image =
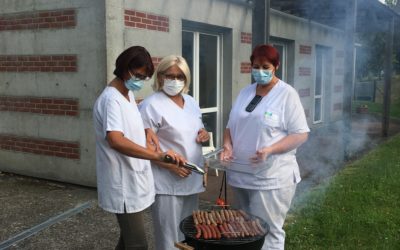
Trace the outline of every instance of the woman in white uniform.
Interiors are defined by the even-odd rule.
[[[111,81],[98,98],[94,106],[93,112],[96,137],[96,163],[98,196],[99,206],[108,212],[115,213],[120,227],[120,238],[116,249],[128,249],[143,250],[147,249],[147,243],[145,235],[143,216],[143,210],[150,206],[154,200],[154,182],[149,160],[156,161],[164,161],[175,160],[179,164],[185,163],[185,159],[170,150],[164,153],[151,150],[146,148],[146,136],[141,116],[137,108],[133,92],[141,89],[144,80],[152,76],[154,69],[150,55],[145,48],[138,46],[128,48],[118,56],[114,73],[116,77]]]
[[[259,45],[254,49],[250,58],[252,67],[252,73],[255,83],[243,88],[240,92],[231,111],[224,135],[223,151],[221,155],[221,160],[230,161],[234,164],[240,163],[243,168],[251,168],[258,167],[263,169],[256,174],[233,172],[228,172],[228,182],[232,188],[236,206],[262,218],[269,224],[270,229],[262,249],[284,249],[285,232],[282,228],[293,197],[295,192],[296,186],[300,181],[299,168],[296,159],[296,148],[307,140],[309,130],[303,108],[298,95],[295,89],[275,76],[275,73],[279,66],[279,53],[274,47],[267,45]]]
[[[202,115],[198,104],[192,97],[186,94],[190,83],[190,71],[185,59],[179,56],[170,55],[162,59],[155,73],[154,93],[143,101],[140,106],[145,128],[149,128],[156,133],[161,150],[170,148],[182,155],[190,162],[203,166],[202,147],[201,143],[209,140],[209,136],[202,123]],[[175,249],[173,243],[185,239],[179,229],[179,224],[182,219],[191,214],[193,210],[198,209],[198,194],[204,191],[202,176],[196,173],[192,173],[188,170],[171,164],[161,164],[157,162],[152,162],[156,194],[155,201],[152,207],[152,215],[155,232],[155,244],[157,250]]]

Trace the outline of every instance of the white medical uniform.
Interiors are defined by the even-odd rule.
[[[249,159],[258,150],[273,144],[290,134],[296,134],[309,132],[304,110],[296,90],[286,83],[279,80],[266,96],[264,96],[260,102],[252,112],[246,112],[246,107],[255,96],[257,84],[252,84],[241,90],[231,111],[227,127],[230,131],[232,141],[234,161],[239,163],[244,168],[252,168]],[[282,228],[284,220],[294,194],[296,185],[301,180],[298,166],[295,155],[296,149],[284,153],[270,156],[269,163],[270,165],[257,174],[249,174],[233,172],[228,172],[228,182],[233,188],[237,205],[251,213],[259,216],[268,222],[271,230],[262,249],[283,249],[285,234]]]
[[[182,109],[175,103],[163,92],[159,91],[154,93],[143,101],[140,106],[140,111],[142,115],[145,128],[150,128],[158,135],[160,146],[162,151],[171,149],[185,157],[189,161],[203,167],[202,146],[195,141],[199,130],[203,127],[201,111],[196,101],[189,95],[183,94],[184,101],[184,105]],[[185,178],[181,178],[174,173],[164,168],[158,166],[152,163],[152,168],[155,182],[156,196],[155,202],[152,207],[153,222],[155,231],[155,237],[156,249],[161,250],[174,249],[174,241],[183,241],[184,237],[178,227],[181,220],[187,216],[191,215],[192,211],[198,209],[198,193],[203,192],[204,188],[202,184],[202,176],[198,174],[194,173]]]
[[[94,124],[96,135],[96,158],[97,182],[99,206],[105,210],[114,213],[132,213],[139,212],[150,206],[154,201],[155,196],[153,175],[151,169],[150,162],[146,160],[130,157],[120,153],[110,147],[106,139],[107,131],[119,131],[123,133],[126,138],[139,145],[146,147],[146,139],[142,119],[137,107],[133,93],[129,91],[129,101],[114,87],[108,86],[104,90],[95,103],[93,112],[94,118]]]

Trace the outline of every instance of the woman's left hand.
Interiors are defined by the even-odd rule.
[[[269,147],[266,147],[259,150],[257,150],[254,156],[250,158],[250,161],[253,163],[259,163],[267,160],[267,159],[271,153],[270,152]]]
[[[208,141],[210,138],[208,131],[205,129],[203,128],[198,131],[198,134],[196,138],[196,142],[198,143],[202,143]]]

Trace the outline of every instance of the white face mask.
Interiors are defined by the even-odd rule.
[[[163,87],[163,91],[167,94],[171,96],[174,96],[180,93],[184,87],[185,84],[184,81],[178,80],[177,79],[173,80],[169,79],[165,79],[164,82]]]

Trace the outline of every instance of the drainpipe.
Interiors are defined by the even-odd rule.
[[[384,91],[383,106],[382,129],[382,136],[387,137],[388,135],[390,116],[391,87],[392,77],[392,62],[393,48],[394,26],[394,17],[392,16],[388,21],[388,28],[386,37],[385,56],[384,82]]]
[[[356,30],[357,8],[357,0],[349,0],[347,2],[345,26],[345,66],[346,64],[345,71],[343,98],[343,118],[344,128],[342,132],[343,139],[344,159],[348,160],[350,156],[349,148],[351,132],[352,104],[354,90],[355,72],[355,34]]]
[[[270,0],[254,0],[253,4],[252,25],[252,45],[253,49],[256,45],[262,44],[266,44],[269,43],[270,29]]]

